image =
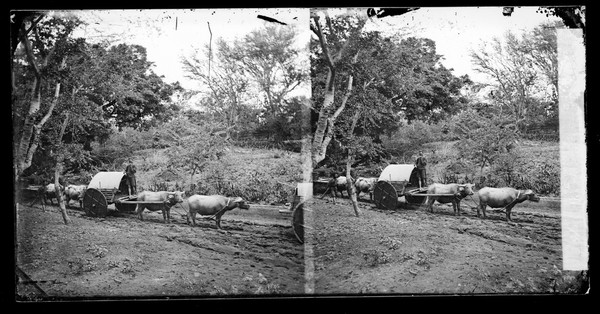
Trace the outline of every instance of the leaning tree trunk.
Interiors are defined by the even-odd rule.
[[[55,191],[60,210],[64,223],[68,225],[71,221],[67,213],[62,191],[60,187],[59,181],[60,173],[62,172],[64,160],[64,155],[60,154],[58,157],[57,162],[55,169],[55,181],[54,179],[55,187]],[[69,118],[69,112],[67,112],[65,119],[61,128],[60,133],[57,139],[57,146],[61,145],[62,140]]]
[[[351,125],[348,136],[350,139],[348,147],[348,153],[346,161],[346,169],[347,187],[348,193],[352,203],[355,214],[358,218],[360,215],[360,209],[358,205],[358,201],[356,193],[354,181],[351,176],[351,169],[354,158],[353,157],[354,152],[353,145],[354,137],[354,133],[353,133],[360,115],[360,111],[357,109],[353,116]]]
[[[353,159],[351,150],[353,149],[349,149],[349,150],[346,163],[346,175],[347,181],[346,179],[348,193],[352,203],[354,212],[357,217],[361,216],[360,215],[360,209],[358,205],[358,202],[353,178],[351,176],[351,167]]]
[[[72,223],[67,213],[62,191],[61,186],[60,188],[59,182],[60,172],[62,171],[63,163],[58,161],[55,170],[55,181],[54,179],[55,187],[55,191],[60,210],[64,223],[68,225],[68,224]]]

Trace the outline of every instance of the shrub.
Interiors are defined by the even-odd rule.
[[[383,145],[389,154],[393,156],[391,162],[410,163],[412,162],[411,157],[424,147],[426,143],[446,140],[450,140],[452,134],[448,132],[448,126],[444,123],[433,123],[429,124],[421,121],[415,121],[408,125],[403,126],[388,137],[383,140]]]

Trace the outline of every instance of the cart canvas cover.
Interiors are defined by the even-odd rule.
[[[411,164],[395,164],[391,165],[388,165],[382,172],[377,181],[400,182],[405,181],[409,181],[412,172],[415,166]]]
[[[100,172],[95,175],[89,183],[88,188],[105,189],[119,189],[122,180],[125,173],[117,171],[118,172]]]

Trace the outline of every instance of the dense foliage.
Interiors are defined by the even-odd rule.
[[[56,162],[64,163],[64,171],[71,173],[85,171],[102,166],[102,156],[92,150],[93,143],[106,141],[114,130],[126,127],[145,128],[169,119],[177,108],[172,105],[170,98],[177,85],[167,84],[153,72],[151,63],[147,60],[145,47],[121,44],[115,46],[87,42],[85,38],[73,38],[73,31],[83,23],[74,16],[62,15],[34,15],[25,20],[21,27],[20,45],[16,46],[12,66],[13,83],[12,100],[14,135],[13,141],[17,176],[24,177],[34,174],[47,180]],[[59,138],[60,128],[65,127],[63,136]]]
[[[468,77],[456,77],[440,63],[441,56],[436,53],[435,42],[429,39],[412,37],[404,38],[397,36],[387,37],[376,31],[363,32],[353,41],[346,37],[357,27],[357,22],[347,15],[328,19],[325,35],[331,50],[345,48],[343,55],[336,64],[335,71],[338,78],[334,83],[336,108],[345,107],[335,122],[334,139],[330,144],[324,165],[332,164],[344,158],[346,150],[351,147],[355,150],[365,150],[370,153],[359,152],[356,163],[376,162],[386,155],[381,143],[381,137],[395,132],[401,125],[399,121],[410,123],[415,121],[436,122],[444,119],[457,112],[466,105],[466,100],[460,93],[463,86],[472,83]],[[330,73],[320,42],[314,39],[311,43],[311,66],[313,109],[312,125],[313,133],[316,129],[318,117],[326,96],[326,91]],[[359,137],[364,136],[371,138],[356,146],[352,133]],[[350,129],[352,118],[358,112],[359,117],[354,129]]]

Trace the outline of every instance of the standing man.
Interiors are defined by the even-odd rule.
[[[128,159],[128,163],[127,165],[124,173],[125,173],[127,177],[127,181],[129,196],[137,194],[137,190],[136,181],[135,177],[136,169],[135,165],[132,163],[131,158]]]
[[[423,156],[423,152],[419,150],[418,158],[416,159],[415,166],[417,169],[417,173],[420,180],[419,183],[421,188],[422,187],[426,187],[427,185],[426,169],[427,161],[425,157]]]

